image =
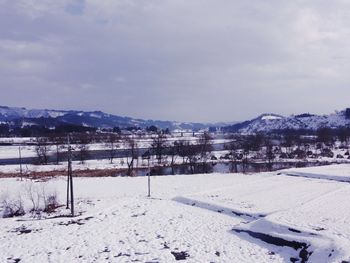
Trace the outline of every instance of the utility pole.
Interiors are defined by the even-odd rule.
[[[149,155],[148,162],[148,197],[151,197],[151,191],[150,176],[150,171],[151,173],[150,168],[150,157]]]
[[[19,146],[19,158],[20,168],[20,172],[21,182],[23,180],[23,176],[22,165],[22,161],[21,150],[21,146]]]
[[[74,216],[74,200],[73,183],[72,164],[72,154],[71,150],[69,134],[68,137],[68,164],[67,183],[67,199],[66,208],[69,209],[69,200],[70,202],[71,216]]]
[[[69,197],[70,181],[70,147],[69,134],[67,137],[68,150],[67,155],[68,166],[67,171],[67,193],[66,191],[67,198],[66,205],[66,209],[69,209]]]

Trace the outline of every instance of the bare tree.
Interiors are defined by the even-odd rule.
[[[174,145],[176,148],[177,153],[182,159],[182,164],[185,164],[186,158],[186,145],[187,147],[189,143],[182,140],[181,141],[177,141]]]
[[[106,145],[108,148],[110,163],[112,164],[117,152],[118,145],[119,139],[120,139],[118,134],[113,133],[108,135],[106,139],[107,140]]]
[[[127,162],[128,168],[127,175],[129,176],[133,176],[134,168],[135,167],[134,163],[136,159],[138,159],[139,154],[136,141],[132,138],[127,138],[126,142],[127,152],[128,150],[127,158]]]
[[[142,157],[142,165],[144,165],[144,161],[148,162],[147,163],[147,167],[149,168],[150,167],[150,163],[151,153],[149,149],[147,150],[143,153],[141,157]]]
[[[283,146],[286,148],[287,154],[291,154],[293,147],[296,143],[298,140],[298,135],[293,131],[287,131],[285,135],[284,134],[284,139]]]
[[[251,144],[249,140],[249,138],[244,140],[242,145],[243,151],[242,167],[244,172],[246,172],[247,167],[249,162],[249,156],[251,149]]]
[[[84,164],[86,159],[89,157],[89,147],[90,139],[88,135],[86,134],[79,134],[78,139],[78,144],[77,146],[79,159],[82,164]]]
[[[45,166],[48,162],[49,158],[50,145],[47,138],[42,137],[38,137],[36,140],[37,145],[36,145],[35,149],[37,156],[39,165],[40,164],[45,164]]]
[[[162,132],[158,132],[156,136],[155,138],[154,136],[152,143],[151,142],[151,147],[158,161],[158,165],[162,163],[162,159],[165,151],[166,145],[166,137]]]
[[[30,211],[31,212],[37,213],[41,211],[40,206],[42,196],[38,187],[34,186],[34,182],[30,182],[25,185],[26,194],[32,205],[32,207]]]
[[[350,133],[349,132],[349,128],[339,128],[336,133],[337,137],[341,143],[342,148],[343,147],[347,147],[347,143],[349,138]]]
[[[200,145],[196,144],[191,144],[190,142],[186,141],[183,146],[184,151],[184,155],[187,159],[188,163],[190,167],[191,173],[194,174],[195,172],[196,165],[198,162],[200,158],[199,156],[201,152],[201,148]]]
[[[60,161],[61,154],[61,150],[64,148],[65,140],[63,137],[56,134],[52,134],[54,135],[50,135],[49,139],[51,143],[55,146],[56,156],[56,165],[58,165]]]
[[[266,158],[267,162],[267,166],[269,170],[272,170],[273,162],[273,161],[275,158],[274,150],[273,149],[273,145],[272,143],[268,138],[265,143]]]
[[[21,146],[19,146],[18,150],[19,148],[19,159],[20,169],[20,173],[21,181],[24,179],[22,178],[23,176],[22,161]]]
[[[171,157],[171,164],[172,174],[174,175],[175,173],[174,168],[177,156],[179,155],[181,142],[177,141],[173,141],[169,147],[169,153]]]
[[[331,128],[323,127],[324,128],[319,128],[316,132],[317,138],[317,142],[323,143],[323,145],[329,145],[333,144],[333,132]]]
[[[238,149],[239,147],[237,142],[234,137],[232,137],[230,142],[226,143],[224,147],[225,147],[225,149],[229,151],[230,162],[231,164],[230,171],[233,172],[237,173],[238,171],[237,163],[238,157]]]
[[[248,137],[249,142],[251,150],[256,152],[260,151],[260,150],[264,143],[265,139],[265,138],[264,134],[258,133],[258,134],[251,136]]]
[[[205,174],[207,171],[207,163],[210,158],[210,154],[213,150],[212,141],[213,139],[209,133],[205,132],[200,137],[198,142],[199,144],[200,155],[200,159],[202,163],[203,171]]]

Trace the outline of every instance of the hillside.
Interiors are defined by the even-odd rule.
[[[234,132],[245,133],[268,132],[279,130],[291,129],[300,130],[316,130],[323,127],[333,128],[346,127],[350,126],[349,109],[343,111],[337,112],[327,115],[315,115],[307,113],[302,114],[298,115],[293,115],[286,117],[280,115],[272,114],[264,114],[254,119],[235,124],[224,128],[225,130]]]
[[[52,110],[48,109],[29,109],[17,107],[12,107],[0,106],[0,124],[8,124],[14,127],[22,127],[36,125],[48,127],[56,127],[60,125],[75,125],[100,128],[109,128],[118,127],[122,128],[133,127],[145,128],[153,125],[159,128],[164,129],[168,128],[172,130],[177,129],[182,129],[195,130],[204,129],[212,126],[217,127],[223,127],[223,131],[233,132],[237,132],[246,134],[260,132],[269,132],[279,130],[291,129],[300,130],[316,130],[322,127],[335,128],[350,126],[350,109],[348,109],[327,115],[317,115],[306,113],[288,116],[287,117],[273,113],[263,114],[254,119],[232,124],[226,123],[201,123],[181,122],[157,120],[147,120],[109,114],[101,111]]]
[[[118,127],[122,128],[131,127],[139,127],[144,128],[153,125],[163,129],[169,128],[170,129],[189,129],[194,130],[206,128],[216,124],[207,124],[183,122],[179,122],[155,120],[146,120],[109,114],[99,111],[90,111],[92,112],[70,110],[72,111],[41,109],[30,109],[15,107],[0,106],[0,123],[7,124],[19,127],[38,125],[48,127],[53,127],[66,124],[102,128],[109,128]]]

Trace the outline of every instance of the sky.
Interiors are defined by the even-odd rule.
[[[350,0],[265,0],[59,0],[0,0],[0,105],[56,109],[99,110],[112,114],[150,119],[207,122],[248,120],[262,113],[275,113],[285,115],[307,112],[323,114],[350,107]]]

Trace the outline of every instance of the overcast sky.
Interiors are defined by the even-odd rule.
[[[284,0],[64,0],[0,0],[0,105],[60,109],[101,110],[113,114],[154,119],[208,122],[213,121],[231,121],[248,119],[265,112],[272,112],[285,115],[304,112],[321,113],[330,113],[350,106],[350,0],[344,0]]]

